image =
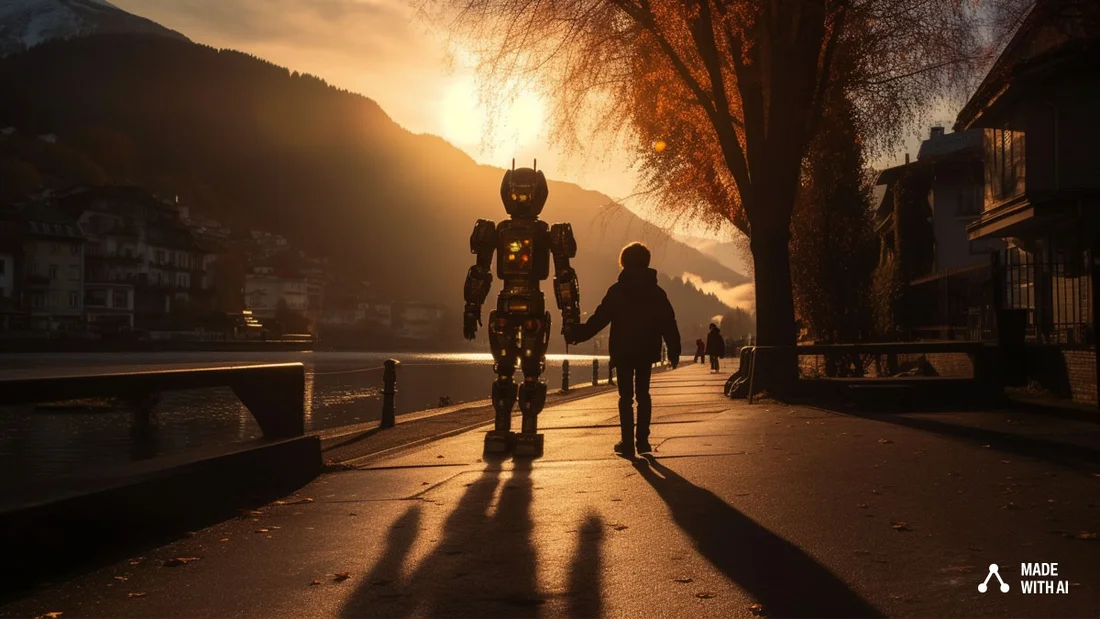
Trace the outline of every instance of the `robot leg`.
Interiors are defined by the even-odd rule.
[[[551,327],[549,313],[540,320],[536,319],[526,321],[522,334],[523,348],[522,365],[524,380],[519,389],[518,399],[522,416],[521,434],[516,437],[515,455],[538,457],[543,453],[543,435],[538,433],[538,416],[545,404],[547,389],[546,384],[540,381],[539,377],[545,367],[545,354]]]
[[[492,397],[495,414],[495,428],[486,434],[484,449],[486,453],[503,453],[509,451],[514,442],[514,435],[511,431],[511,413],[517,399],[518,390],[513,378],[516,366],[515,334],[508,318],[498,319],[497,311],[492,311],[489,318],[490,343],[497,379],[492,386]]]

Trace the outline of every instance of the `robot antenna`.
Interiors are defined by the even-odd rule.
[[[514,173],[515,169],[515,158],[513,158],[512,165],[512,170]]]
[[[536,171],[537,171],[537,159],[534,159],[533,169]]]

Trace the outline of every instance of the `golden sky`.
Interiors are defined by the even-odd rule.
[[[530,165],[534,158],[550,177],[576,183],[620,199],[632,194],[635,179],[627,164],[595,151],[592,157],[565,159],[546,144],[545,106],[537,95],[521,96],[499,117],[490,138],[486,135],[486,112],[479,99],[471,59],[449,54],[445,33],[433,32],[406,0],[112,0],[118,7],[176,30],[197,42],[217,47],[238,49],[297,71],[318,75],[330,83],[376,100],[397,123],[416,133],[438,134],[483,163],[506,168],[516,156],[518,165]]]
[[[727,240],[733,228],[717,232],[697,230],[667,222],[638,201],[626,199],[635,190],[635,177],[623,157],[608,156],[608,148],[594,148],[590,154],[566,159],[546,143],[546,107],[537,95],[522,96],[499,116],[491,136],[486,129],[487,112],[479,100],[471,59],[449,54],[446,34],[432,29],[419,17],[409,0],[112,0],[118,7],[177,30],[197,42],[220,48],[237,49],[300,72],[316,74],[334,85],[373,98],[398,123],[413,132],[440,135],[482,163],[506,168],[516,156],[518,165],[529,165],[534,158],[549,177],[568,181],[606,193],[644,217],[675,232]],[[872,162],[879,168],[902,162],[905,153],[901,150]],[[920,140],[914,135],[907,140],[906,147],[914,156]],[[919,132],[926,138],[927,127]]]

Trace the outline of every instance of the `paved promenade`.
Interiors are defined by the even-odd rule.
[[[654,459],[633,463],[610,451],[618,435],[615,393],[606,393],[545,409],[546,456],[536,461],[481,461],[483,428],[359,463],[358,469],[326,474],[293,497],[0,607],[0,616],[121,617],[688,617],[815,616],[1098,616],[1100,599],[1100,425],[1013,412],[859,415],[724,399],[720,377],[694,365],[654,376]],[[1029,595],[1021,593],[1020,563],[1059,562],[1056,581],[1067,580],[1067,594]],[[1003,594],[994,579],[985,595],[977,590],[994,562],[1011,588]]]

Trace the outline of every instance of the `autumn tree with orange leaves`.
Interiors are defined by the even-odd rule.
[[[552,100],[555,141],[576,148],[596,143],[633,145],[642,171],[643,190],[665,207],[711,224],[728,220],[749,237],[756,284],[758,342],[762,345],[794,345],[796,338],[789,255],[792,215],[807,148],[820,127],[830,89],[842,89],[856,105],[855,124],[867,148],[890,144],[933,98],[953,88],[964,88],[985,55],[977,39],[973,1],[950,0],[431,0],[426,4],[453,12],[451,26],[461,44],[479,59],[483,91],[504,100],[521,88],[538,88]],[[780,374],[794,376],[793,357]]]

